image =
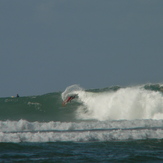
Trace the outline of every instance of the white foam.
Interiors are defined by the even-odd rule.
[[[95,119],[103,121],[104,120],[116,120],[125,119],[129,120],[136,119],[162,119],[163,117],[163,98],[162,93],[153,91],[146,90],[140,87],[132,87],[128,88],[122,88],[118,90],[115,92],[107,91],[109,92],[102,92],[94,93],[92,92],[78,91],[79,101],[81,104],[76,113],[78,119]]]
[[[82,89],[79,85],[75,84],[76,85],[72,85],[66,88],[66,89],[61,95],[63,102],[68,96],[73,95],[79,93],[77,92],[82,92],[83,91],[83,87]]]
[[[128,128],[147,127],[161,127],[163,124],[163,120],[133,120],[127,121],[129,120],[113,121],[105,121],[87,122],[56,122],[52,121],[48,122],[29,122],[25,120],[20,120],[18,121],[0,121],[0,132],[5,132],[24,131],[28,131],[47,130],[79,130],[98,129],[104,129],[123,128]]]
[[[163,137],[163,130],[159,129],[156,130],[156,131],[144,129],[145,130],[117,130],[105,131],[101,131],[93,132],[95,131],[77,132],[38,132],[34,133],[30,132],[22,133],[0,133],[0,142],[47,142],[66,141],[82,142],[95,141],[103,141],[122,140],[130,140],[157,139],[162,139]]]
[[[85,122],[67,122],[69,123],[63,122],[52,122],[54,121],[44,123],[42,122],[29,122],[25,120],[18,121],[0,121],[0,142],[45,142],[68,141],[73,141],[77,142],[81,141],[85,142],[90,141],[101,141],[124,140],[128,140],[151,139],[163,139],[163,120],[131,120],[111,121],[107,121]]]

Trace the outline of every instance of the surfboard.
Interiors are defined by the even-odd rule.
[[[67,103],[72,101],[76,96],[70,96],[65,100],[64,100],[62,104],[64,107]]]

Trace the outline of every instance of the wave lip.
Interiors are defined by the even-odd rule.
[[[100,91],[86,91],[76,85],[73,85],[69,87],[62,93],[62,98],[66,97],[71,94],[77,94],[79,99],[75,100],[81,105],[77,108],[76,115],[77,119],[84,119],[82,120],[94,119],[103,121],[106,120],[116,120],[125,119],[129,120],[136,119],[162,119],[163,117],[163,105],[162,86],[158,85],[150,85],[138,86],[122,88],[118,87],[117,89],[105,89],[104,91],[98,90]]]
[[[77,85],[72,85],[63,92],[51,93],[39,96],[12,98],[0,98],[0,142],[43,142],[70,141],[79,142],[102,141],[132,140],[163,139],[163,102],[162,85],[144,85],[124,88],[115,86],[103,89],[85,90]],[[78,96],[64,107],[62,105],[62,101],[70,95],[74,95],[74,94]]]
[[[37,121],[42,122],[57,121],[66,122],[92,120],[98,120],[102,121],[109,120],[120,120],[125,119],[129,120],[140,119],[163,119],[163,86],[160,84],[145,84],[147,85],[135,86],[123,88],[119,86],[115,86],[102,89],[92,89],[86,90],[82,88],[78,85],[74,85],[67,87],[63,93],[59,92],[56,92],[38,96],[33,96],[14,98],[0,98],[0,120],[4,121],[7,120],[13,121],[17,121],[21,119],[25,119],[28,121]],[[78,96],[65,106],[62,106],[62,102],[70,95],[76,95]]]

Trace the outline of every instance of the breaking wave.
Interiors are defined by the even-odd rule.
[[[61,142],[66,141],[81,142],[104,141],[135,140],[158,139],[163,139],[163,93],[162,95],[163,88],[161,84],[146,84],[146,85],[127,87],[123,88],[123,87],[116,86],[100,89],[96,89],[86,90],[78,85],[73,85],[66,88],[64,92],[56,92],[38,96],[34,96],[14,98],[9,97],[5,98],[0,98],[0,142],[54,142],[59,141]],[[71,95],[76,95],[76,98],[63,107],[61,102]]]
[[[118,120],[125,119],[129,120],[138,119],[162,119],[163,117],[163,104],[162,87],[160,86],[157,87],[153,85],[151,87],[146,85],[147,86],[139,86],[123,88],[111,89],[104,89],[104,91],[100,91],[96,92],[94,91],[86,91],[79,86],[78,85],[74,85],[69,87],[62,93],[62,100],[63,98],[73,94],[77,94],[79,98],[75,101],[81,104],[77,107],[76,114],[77,118],[80,119],[94,119],[103,121],[104,120]],[[153,88],[158,88],[154,90],[153,89]]]

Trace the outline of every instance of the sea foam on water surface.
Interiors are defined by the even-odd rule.
[[[108,121],[86,122],[79,122],[81,123],[71,122],[68,123],[64,122],[50,122],[44,123],[34,122],[30,122],[24,121],[26,120],[21,120],[17,122],[6,123],[8,122],[2,122],[8,124],[5,126],[9,129],[2,128],[0,134],[0,142],[45,142],[68,141],[81,142],[98,141],[112,141],[123,140],[158,139],[163,139],[163,127],[162,129],[163,120],[130,120]],[[15,125],[15,130],[10,127]],[[23,127],[23,126],[27,126],[29,128]],[[22,127],[22,121],[24,122]],[[13,123],[14,125],[10,124]]]
[[[111,90],[103,92],[88,92],[83,89],[79,87],[79,89],[76,84],[73,90],[73,86],[71,86],[71,91],[68,92],[68,94],[77,94],[78,96],[78,102],[82,104],[78,107],[76,114],[78,119],[87,119],[108,120],[116,120],[125,119],[129,120],[136,119],[162,119],[163,117],[163,97],[161,92],[157,91],[147,90],[141,87],[137,86],[138,87],[133,87],[121,88],[116,91],[111,91]],[[62,95],[66,96],[66,90]]]
[[[8,120],[0,121],[0,142],[46,142],[67,141],[82,142],[99,141],[128,140],[163,139],[163,101],[162,92],[146,89],[141,86],[113,89],[107,89],[103,91],[99,89],[86,91],[77,85],[74,85],[67,88],[61,95],[62,99],[64,100],[71,95],[78,95],[71,104],[67,103],[66,107],[60,108],[57,102],[60,94],[50,94],[38,97],[31,102],[38,102],[45,106],[44,112],[35,112],[36,108],[32,105],[29,106],[29,100],[31,101],[30,97],[20,99],[15,102],[15,109],[20,103],[22,107],[17,110],[26,111],[30,116],[32,110],[36,115],[40,113],[40,117],[44,117],[43,114],[48,112],[49,107],[55,110],[46,115],[50,117],[53,112],[55,116],[55,119],[57,115],[61,115],[58,121],[55,120],[45,121],[31,121],[22,119],[18,120]],[[71,115],[68,121],[61,121],[60,118],[68,116],[66,115]],[[52,107],[54,97],[55,97],[56,103],[54,108]],[[5,103],[9,108],[12,103]],[[45,104],[41,102],[43,98],[45,100]],[[46,100],[49,100],[53,101],[49,104]],[[13,113],[13,108],[10,113]]]

